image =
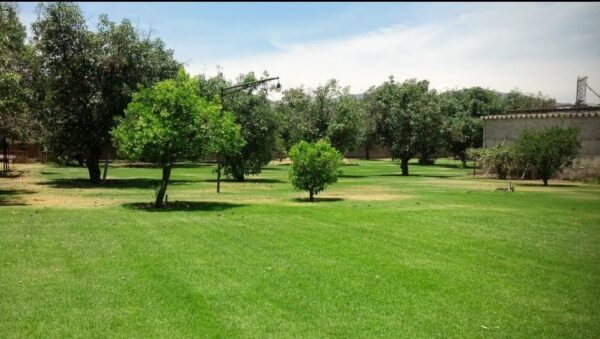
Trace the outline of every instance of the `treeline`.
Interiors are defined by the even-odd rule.
[[[350,93],[348,88],[342,88],[334,79],[313,90],[295,88],[284,91],[282,100],[273,105],[282,122],[280,146],[284,152],[301,140],[312,141],[327,139],[344,154],[361,146],[367,151],[375,145],[381,145],[388,148],[393,158],[400,161],[403,175],[408,175],[408,161],[417,156],[421,164],[431,164],[436,156],[452,155],[466,164],[468,148],[482,146],[483,123],[480,118],[487,115],[502,114],[510,109],[552,107],[556,104],[555,100],[541,95],[526,95],[516,90],[503,94],[479,87],[441,92],[431,89],[428,81],[411,79],[399,83],[391,76],[388,81],[370,88],[360,99]]]
[[[189,82],[181,73],[182,65],[160,39],[141,33],[127,19],[117,23],[102,15],[94,29],[90,29],[78,4],[60,2],[39,5],[37,18],[32,25],[32,37],[27,39],[25,27],[19,22],[16,4],[2,2],[0,10],[0,131],[11,141],[40,141],[63,159],[73,159],[87,166],[92,184],[100,183],[99,162],[102,150],[115,141],[111,131],[115,128],[136,94],[153,87],[158,83],[170,79],[180,79],[162,86],[166,94],[171,85],[178,94],[186,92],[176,89],[194,87],[194,95],[202,99],[202,105],[213,110],[216,104],[239,128],[214,127],[214,120],[205,122],[216,130],[235,131],[229,143],[215,136],[207,152],[218,155],[225,174],[241,182],[248,174],[256,174],[275,156],[285,156],[292,146],[301,141],[327,140],[343,154],[360,147],[386,146],[400,163],[403,175],[408,175],[408,160],[418,156],[420,163],[431,163],[436,156],[452,155],[466,162],[468,148],[481,146],[482,140],[482,116],[502,113],[509,109],[553,106],[556,101],[545,96],[524,94],[516,90],[505,94],[477,87],[439,93],[430,87],[428,81],[411,79],[400,83],[392,78],[369,89],[360,99],[333,79],[314,89],[294,88],[284,91],[281,101],[271,102],[268,94],[275,89],[272,83],[256,85],[221,98],[221,89],[234,84],[251,82],[269,77],[268,72],[258,76],[252,72],[241,75],[234,81],[228,80],[222,74],[212,77],[201,75]],[[167,101],[156,92],[157,105],[177,112],[180,101]],[[154,154],[130,151],[128,157],[136,156],[142,160],[155,161]],[[127,138],[121,133],[122,141],[131,141],[131,147],[136,147],[135,138]],[[152,102],[138,95],[138,109],[142,102]],[[162,161],[172,163],[171,158]]]

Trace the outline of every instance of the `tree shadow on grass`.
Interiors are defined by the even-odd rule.
[[[115,167],[132,168],[150,168],[161,169],[161,166],[153,163],[145,163],[119,163],[115,164]],[[210,166],[214,165],[213,164],[202,162],[196,163],[177,163],[172,166],[172,168],[200,168]]]
[[[131,210],[140,210],[150,212],[162,212],[185,211],[206,211],[210,212],[215,211],[221,211],[233,208],[245,206],[244,204],[235,204],[222,202],[200,201],[175,201],[167,203],[164,207],[155,207],[153,203],[129,203],[123,204],[124,207]]]
[[[22,171],[15,171],[11,170],[6,173],[0,173],[0,178],[5,178],[9,179],[13,178],[17,178],[21,176],[26,172]]]
[[[43,171],[42,171],[40,171],[40,174],[45,175],[56,175],[61,173],[59,172]]]
[[[319,198],[315,197],[314,200],[316,200],[312,203],[324,202],[335,202],[344,201],[344,198],[332,197]],[[309,203],[311,203],[311,202],[308,197],[304,197],[306,198],[293,198],[292,200],[296,202]]]
[[[160,179],[139,178],[117,179],[108,179],[103,183],[99,185],[92,185],[87,178],[81,178],[67,179],[59,178],[49,180],[49,181],[38,183],[38,185],[44,185],[56,188],[92,188],[109,189],[152,188],[158,187],[160,183]],[[197,182],[197,180],[178,180],[173,179],[169,181],[169,185],[179,185]]]
[[[461,177],[465,175],[463,174],[452,174],[448,175],[432,174],[423,174],[419,173],[415,174],[410,174],[407,176],[403,176],[399,173],[391,173],[389,174],[381,174],[377,176],[379,176],[390,177],[388,176],[395,177],[417,177],[438,178],[444,178]]]
[[[564,188],[580,187],[579,185],[571,184],[553,184],[549,182],[548,186],[544,186],[542,180],[541,182],[541,179],[539,183],[534,183],[528,182],[522,183],[516,180],[505,180],[503,181],[512,181],[515,186],[536,187],[550,187],[555,188],[566,187]]]
[[[364,175],[353,175],[344,174],[337,176],[340,178],[364,178],[368,176]]]
[[[423,166],[429,166],[442,168],[457,169],[471,169],[472,171],[473,165],[468,163],[466,167],[462,166],[462,164],[458,163],[460,164],[438,164],[424,165],[416,164],[414,165]]]
[[[28,205],[22,199],[21,195],[28,194],[32,194],[36,192],[30,190],[12,189],[0,189],[0,206],[24,206]]]
[[[267,184],[280,183],[286,183],[286,181],[278,180],[280,179],[262,178],[247,178],[243,181],[239,182],[232,179],[221,179],[221,182],[234,183],[263,183]],[[206,182],[209,182],[216,183],[217,179],[207,179],[202,181]]]

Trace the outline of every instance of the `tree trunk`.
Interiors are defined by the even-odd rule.
[[[88,153],[85,161],[87,169],[88,168],[90,183],[94,185],[97,185],[101,183],[101,172],[99,162],[100,164],[101,147],[93,147]]]
[[[155,203],[155,207],[162,207],[163,205],[163,200],[165,196],[171,172],[171,165],[167,165],[163,167],[163,171],[161,185],[158,192]]]
[[[401,168],[402,176],[407,176],[409,175],[408,164],[409,159],[403,159],[405,158],[401,159]]]
[[[542,178],[544,185],[544,186],[548,186],[548,178]]]
[[[89,175],[90,183],[94,185],[97,185],[101,183],[101,173],[99,165],[99,159],[97,158],[91,158],[91,157],[86,159],[86,165],[88,169]]]
[[[84,162],[84,157],[80,155],[76,157],[77,163],[78,161],[78,166],[80,167],[84,167],[85,163]]]
[[[314,194],[313,190],[309,190],[309,200],[310,202],[314,202]]]
[[[370,148],[367,144],[367,146],[365,146],[365,160],[370,160]]]

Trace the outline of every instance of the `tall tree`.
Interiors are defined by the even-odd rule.
[[[276,150],[278,139],[279,122],[268,98],[268,94],[272,87],[266,83],[248,86],[250,87],[227,95],[220,99],[225,110],[230,112],[234,115],[236,123],[240,125],[244,145],[240,152],[225,152],[221,154],[223,168],[226,175],[232,177],[237,181],[244,181],[246,175],[260,173],[263,167],[271,161]],[[199,76],[198,94],[207,98],[215,98],[220,96],[221,89],[234,84],[225,80],[220,72],[216,77],[210,78]],[[253,72],[240,75],[237,79],[236,84],[248,83],[259,80]],[[264,72],[261,79],[268,78],[268,73]]]
[[[280,137],[287,153],[292,146],[305,138],[312,141],[312,138],[307,136],[312,134],[311,130],[310,111],[312,100],[308,92],[303,87],[293,88],[284,91],[281,99],[276,105],[276,111],[281,122],[280,133]]]
[[[503,97],[503,105],[506,110],[523,109],[546,108],[553,108],[556,104],[556,100],[544,95],[540,91],[536,94],[526,94],[516,89],[511,91]]]
[[[96,145],[97,130],[96,102],[100,96],[94,83],[94,79],[97,75],[96,58],[98,49],[93,34],[88,31],[81,11],[77,5],[69,3],[54,3],[52,4],[39,4],[38,9],[38,19],[32,25],[34,35],[33,40],[34,46],[41,60],[39,72],[45,81],[39,96],[43,101],[42,109],[38,113],[46,133],[46,141],[58,155],[83,155],[90,158],[100,157],[101,146]],[[94,166],[87,164],[91,179],[94,172]],[[96,163],[98,182],[100,172]]]
[[[482,144],[482,140],[483,122],[480,118],[471,116],[467,110],[461,104],[456,96],[450,95],[446,92],[439,95],[441,112],[444,117],[444,136],[446,148],[449,153],[456,158],[460,159],[465,167],[468,156],[467,151],[469,148],[476,147]]]
[[[443,135],[443,126],[444,118],[439,105],[439,98],[435,90],[431,90],[425,95],[426,104],[422,106],[421,110],[414,116],[414,127],[415,131],[414,138],[414,145],[419,157],[419,164],[434,164],[433,158],[436,153],[443,148],[444,144]]]
[[[411,79],[401,83],[395,82],[392,76],[389,80],[376,87],[370,88],[365,95],[365,106],[368,111],[377,117],[377,129],[382,138],[383,144],[388,147],[393,158],[401,161],[401,170],[403,176],[409,175],[408,161],[418,153],[418,141],[427,138],[424,134],[431,133],[430,129],[423,127],[429,125],[426,117],[436,114],[439,109],[435,96],[435,92],[429,89],[429,82],[425,80],[421,81]]]
[[[343,88],[333,79],[311,91],[307,91],[303,88],[298,88],[287,90],[277,108],[281,116],[287,116],[287,126],[285,130],[289,139],[288,144],[294,144],[302,140],[313,142],[322,139],[328,139],[333,146],[343,154],[354,149],[360,143],[362,134],[361,116],[362,110],[359,100],[350,94],[348,87]]]
[[[218,101],[209,101],[197,95],[198,82],[190,78],[181,70],[175,79],[165,80],[156,84],[151,88],[145,88],[136,93],[127,108],[123,117],[117,118],[119,125],[111,132],[120,154],[130,159],[144,159],[159,164],[162,168],[162,179],[155,202],[156,207],[162,206],[167,189],[173,164],[177,161],[186,160],[197,160],[208,152],[217,148],[228,148],[236,152],[236,146],[240,145],[239,126],[233,123],[233,115],[222,111]]]
[[[362,136],[361,143],[364,148],[365,152],[365,159],[370,161],[370,150],[375,146],[381,143],[381,138],[377,130],[377,117],[374,112],[365,108],[364,102],[361,102],[361,119],[363,131]]]
[[[122,114],[134,91],[140,86],[148,86],[162,79],[174,77],[180,64],[173,60],[172,51],[166,49],[161,41],[140,36],[132,27],[129,21],[125,20],[119,25],[112,22],[103,14],[100,18],[97,32],[89,31],[79,5],[60,2],[40,5],[38,9],[38,20],[33,23],[34,45],[42,59],[41,72],[45,80],[43,95],[44,106],[40,116],[47,131],[47,140],[57,154],[84,157],[92,184],[100,183],[99,159],[102,151],[110,142],[109,131],[114,125],[114,118]]]
[[[25,43],[26,35],[25,26],[21,24],[18,18],[18,8],[15,3],[7,2],[0,2],[0,137],[6,139],[1,141],[10,142],[14,140],[24,140],[31,136],[35,126],[31,112],[32,99],[29,80],[31,76],[31,50]]]

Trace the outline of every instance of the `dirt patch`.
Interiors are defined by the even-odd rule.
[[[57,194],[37,193],[39,194],[28,195],[23,197],[23,202],[28,205],[33,205],[41,207],[66,208],[91,208],[118,204],[123,202],[122,200],[118,199],[94,198],[73,196],[61,194]]]
[[[82,195],[88,191],[81,189],[61,189],[46,185],[39,184],[46,181],[39,176],[39,170],[48,167],[41,164],[19,164],[19,169],[25,173],[17,178],[6,178],[2,179],[2,185],[3,189],[24,191],[28,194],[20,194],[18,197],[19,205],[29,205],[39,207],[68,208],[89,208],[112,205],[123,203],[122,199],[109,198],[105,197],[87,197]]]
[[[343,190],[331,190],[324,193],[329,197],[339,198],[351,200],[368,201],[380,201],[403,200],[412,199],[416,196],[401,193],[379,186],[356,186],[347,188]]]

